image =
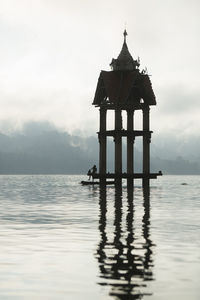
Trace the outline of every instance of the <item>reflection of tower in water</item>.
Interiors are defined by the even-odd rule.
[[[107,286],[111,288],[109,292],[110,296],[115,296],[116,299],[140,299],[145,295],[152,295],[147,290],[148,286],[146,281],[153,280],[153,275],[151,269],[153,265],[152,256],[152,243],[149,230],[150,222],[149,189],[143,191],[144,198],[143,205],[142,232],[141,236],[136,235],[136,226],[134,218],[135,213],[134,208],[133,189],[127,189],[127,209],[125,209],[122,200],[122,188],[120,187],[115,189],[114,220],[114,228],[113,232],[114,237],[110,239],[110,231],[107,227],[108,223],[107,210],[107,195],[106,188],[100,188],[100,199],[99,203],[100,207],[99,223],[100,237],[100,242],[97,251],[97,256],[100,272],[100,285]]]

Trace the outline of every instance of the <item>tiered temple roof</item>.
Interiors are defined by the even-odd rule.
[[[138,106],[142,103],[149,105],[156,105],[156,101],[149,76],[144,71],[140,72],[139,67],[140,65],[138,60],[134,60],[129,52],[126,40],[127,34],[125,30],[124,35],[124,42],[120,53],[117,59],[112,59],[111,65],[112,71],[101,71],[99,78],[93,103],[93,105],[99,106],[107,104],[118,105],[122,105],[125,109],[126,105],[128,106]]]

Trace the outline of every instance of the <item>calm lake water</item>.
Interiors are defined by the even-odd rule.
[[[78,183],[86,176],[45,176],[41,175],[29,176],[1,176],[0,182],[0,299],[57,300],[61,299],[80,300],[145,299],[200,300],[200,176],[164,176],[156,180],[152,180],[150,191],[143,191],[139,179],[135,184],[135,191],[127,190],[125,181],[122,189],[116,189],[112,186],[102,189],[98,187],[82,186]]]

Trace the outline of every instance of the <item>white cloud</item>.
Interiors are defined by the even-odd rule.
[[[147,66],[150,73],[159,106],[153,109],[152,118],[152,124],[155,130],[163,130],[168,125],[174,132],[179,130],[181,119],[187,119],[185,130],[199,125],[197,109],[198,105],[199,69],[200,61],[199,54],[199,14],[200,2],[196,0],[188,1],[181,0],[164,2],[159,0],[94,1],[90,0],[45,0],[41,1],[13,0],[1,1],[0,29],[1,39],[0,70],[0,80],[1,108],[0,112],[1,124],[19,124],[29,120],[48,120],[71,131],[80,129],[96,133],[98,123],[98,110],[91,106],[100,69],[108,69],[112,58],[117,56],[122,46],[124,24],[127,23],[129,49],[135,58],[139,55],[141,59],[142,67]],[[180,111],[178,111],[183,98],[185,99]]]

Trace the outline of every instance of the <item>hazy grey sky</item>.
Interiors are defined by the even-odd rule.
[[[69,131],[80,130],[89,134],[96,132],[98,125],[98,110],[91,106],[100,69],[108,70],[112,57],[116,58],[121,49],[123,38],[122,34],[126,23],[128,34],[127,40],[129,49],[134,58],[140,56],[142,68],[146,66],[149,72],[157,99],[158,106],[152,109],[152,129],[157,132],[162,132],[167,129],[186,133],[194,131],[198,134],[200,126],[200,40],[200,0],[170,0],[166,1],[158,0],[67,0],[0,0],[0,34],[1,40],[0,63],[0,130],[22,125],[24,121],[35,120],[47,120],[52,122],[56,125]]]

